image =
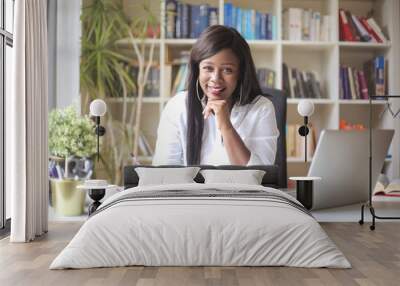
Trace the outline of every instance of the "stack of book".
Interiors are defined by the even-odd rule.
[[[199,5],[183,3],[175,0],[166,0],[166,38],[198,38],[202,31],[209,26],[218,24],[218,8],[209,6],[208,4],[203,4]]]
[[[369,95],[381,96],[385,95],[386,90],[385,85],[385,60],[383,56],[378,56],[364,64],[363,70],[361,70],[347,66],[340,66],[340,88],[339,93],[341,99],[369,99]]]
[[[173,64],[178,66],[177,70],[175,74],[172,86],[171,92],[171,96],[173,96],[177,93],[186,89],[186,82],[188,71],[188,65],[190,53],[190,51],[181,51],[180,56],[181,57],[175,60],[174,60]],[[170,76],[166,74],[166,80],[172,77]],[[168,72],[170,71],[166,71],[166,73]]]
[[[257,11],[253,9],[246,9],[234,6],[232,3],[224,3],[224,25],[235,28],[246,40],[272,40],[277,39],[276,35],[277,25],[277,21],[276,16],[269,13],[264,13]]]
[[[340,41],[356,41],[378,43],[386,43],[388,40],[375,20],[371,16],[370,18],[357,16],[343,9],[339,9],[339,23]]]
[[[391,182],[388,176],[384,174],[380,174],[378,178],[378,180],[375,187],[373,191],[373,195],[379,195],[396,197],[400,197],[400,178],[394,179]]]
[[[331,16],[327,15],[321,15],[321,13],[310,9],[294,8],[288,8],[283,11],[282,26],[283,37],[285,40],[298,41],[330,41],[331,29]]]
[[[317,74],[312,71],[302,71],[296,68],[292,68],[288,67],[286,63],[283,63],[283,88],[288,98],[323,98],[321,90],[320,83],[317,78]]]
[[[299,124],[290,124],[286,126],[286,140],[287,158],[305,158],[305,137],[299,135],[298,130],[301,125]],[[311,126],[309,126],[309,133],[307,137],[307,158],[312,158],[315,150],[316,144],[316,140],[315,129]]]

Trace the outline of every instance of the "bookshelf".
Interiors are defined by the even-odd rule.
[[[339,95],[340,87],[340,65],[347,65],[360,68],[363,63],[379,55],[383,55],[387,64],[387,94],[400,94],[400,30],[400,2],[392,0],[253,0],[231,0],[232,5],[245,9],[255,9],[260,12],[276,16],[276,25],[275,38],[271,40],[248,40],[257,68],[269,68],[275,72],[275,79],[274,88],[283,89],[282,64],[312,71],[316,73],[320,82],[323,98],[312,99],[316,106],[314,115],[310,119],[315,128],[317,141],[322,129],[339,129],[341,118],[353,124],[362,124],[368,127],[368,101],[359,99],[351,100],[341,99]],[[160,96],[153,98],[145,98],[144,104],[152,106],[150,113],[143,113],[148,128],[145,132],[149,139],[150,143],[154,148],[156,137],[156,129],[150,130],[158,124],[159,114],[155,115],[156,109],[161,112],[165,104],[171,96],[170,91],[178,68],[173,63],[182,52],[190,49],[197,39],[181,39],[167,38],[165,29],[161,29],[161,34],[159,39],[147,41],[154,41],[157,47],[160,70]],[[284,10],[291,7],[306,9],[311,9],[329,17],[330,25],[329,35],[325,41],[293,41],[284,39],[282,28]],[[371,11],[375,20],[384,31],[389,40],[384,43],[354,42],[344,42],[339,40],[340,29],[338,15],[340,9],[345,9],[356,15],[365,16]],[[387,128],[395,128],[397,132],[390,151],[392,158],[385,161],[385,168],[389,176],[400,177],[400,138],[400,127],[396,125],[396,121],[390,118],[375,116],[374,121],[374,127]],[[306,175],[310,162],[305,162],[301,158],[291,157],[288,161],[288,176],[299,176]],[[298,98],[288,98],[287,124],[300,124],[303,120],[297,113]],[[224,24],[224,4],[229,1],[217,0],[202,1],[192,0],[182,0],[183,3],[200,5],[206,3],[213,7],[219,7],[218,24]],[[159,17],[161,23],[166,22],[165,1],[153,1],[155,7],[159,5]],[[379,114],[384,108],[384,102],[378,100],[373,102],[374,114]],[[123,48],[129,49],[129,41],[122,40],[117,43]],[[393,102],[394,106],[400,107],[400,103]],[[127,13],[134,16],[134,10]],[[148,164],[152,157],[147,157]],[[111,99],[117,103],[119,99]]]

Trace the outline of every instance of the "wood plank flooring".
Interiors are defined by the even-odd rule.
[[[338,269],[315,269],[280,267],[131,267],[76,270],[48,270],[49,265],[55,257],[66,245],[81,226],[81,222],[59,222],[50,224],[50,230],[48,234],[28,244],[11,244],[7,238],[0,241],[0,285],[4,286],[31,285],[66,285],[70,286],[81,285],[97,285],[176,286],[184,285],[209,286],[215,285],[238,286],[287,285],[374,285],[381,286],[400,285],[400,222],[378,222],[375,232],[369,231],[369,223],[361,226],[356,223],[320,223],[331,238],[344,253],[354,267],[348,270]]]

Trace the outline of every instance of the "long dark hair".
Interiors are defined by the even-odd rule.
[[[188,65],[189,72],[187,80],[188,96],[187,121],[188,122],[187,133],[187,161],[188,165],[196,165],[200,163],[200,156],[201,152],[204,121],[202,113],[202,106],[196,94],[196,82],[199,76],[199,63],[203,60],[212,56],[224,49],[231,49],[239,60],[239,77],[237,85],[232,96],[232,104],[238,104],[243,105],[251,103],[257,95],[261,95],[261,90],[257,78],[254,64],[249,46],[242,36],[233,28],[227,27],[220,25],[213,25],[204,30],[192,48],[190,55],[189,66]],[[200,87],[198,91],[200,98],[205,95]],[[240,89],[242,89],[242,95],[240,100]]]

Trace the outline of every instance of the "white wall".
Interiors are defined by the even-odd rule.
[[[57,23],[55,29],[55,51],[51,51],[50,55],[55,59],[53,67],[53,73],[49,75],[49,80],[56,84],[50,91],[54,94],[49,94],[49,107],[52,108],[54,107],[63,108],[72,104],[76,105],[79,112],[80,108],[79,79],[80,40],[81,34],[81,24],[80,20],[81,0],[50,0],[56,2],[56,17],[55,22]],[[49,33],[51,28],[49,26]]]

